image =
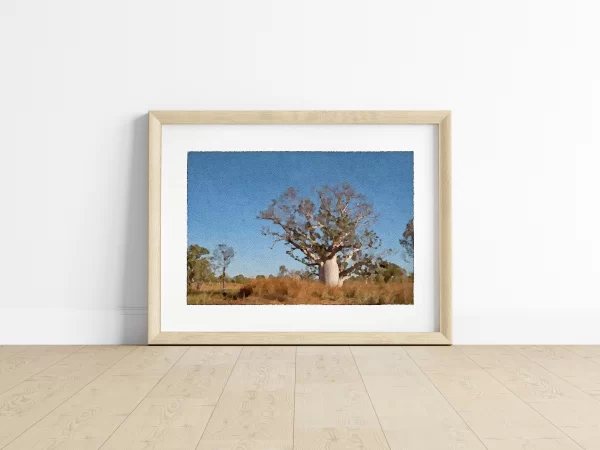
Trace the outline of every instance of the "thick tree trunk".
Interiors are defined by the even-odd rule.
[[[326,261],[320,266],[319,273],[319,278],[326,286],[330,286],[334,287],[340,285],[339,273],[339,269],[335,255],[334,257]]]

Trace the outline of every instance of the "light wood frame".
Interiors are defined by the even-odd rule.
[[[195,344],[226,345],[303,345],[340,345],[344,344],[361,345],[450,345],[452,317],[451,306],[451,111],[149,111],[149,231],[148,264],[148,345],[191,345]],[[162,128],[163,124],[254,124],[258,125],[287,124],[330,124],[431,124],[439,126],[439,310],[440,332],[207,332],[161,332],[161,182]]]

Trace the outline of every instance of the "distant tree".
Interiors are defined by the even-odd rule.
[[[313,280],[318,277],[318,273],[313,268],[309,267],[305,268],[305,269],[297,271],[299,274],[299,278],[302,280],[306,280],[308,281]]]
[[[265,275],[258,275],[254,278],[257,280],[262,279],[262,280],[266,279]]]
[[[300,280],[300,274],[298,270],[290,269],[292,270],[287,271],[286,276],[287,277],[293,279]]]
[[[407,274],[406,270],[395,264],[391,262],[387,261],[382,261],[379,266],[376,270],[376,274],[381,276],[382,281],[386,283],[400,281],[407,278]]]
[[[285,265],[281,265],[279,268],[278,278],[279,277],[285,277],[287,274],[288,276],[288,270]]]
[[[210,266],[210,262],[208,258],[209,250],[196,244],[188,246],[187,253],[187,287],[188,291],[194,288],[199,288],[199,284],[213,280],[215,278]]]
[[[221,275],[223,293],[225,293],[226,271],[228,267],[232,261],[235,255],[234,249],[226,244],[219,244],[215,249],[212,256],[211,261],[216,272]]]
[[[272,222],[277,228],[263,228],[263,234],[273,237],[274,243],[282,241],[288,248],[287,254],[307,266],[318,270],[319,280],[329,286],[341,286],[345,280],[355,274],[374,270],[380,258],[375,252],[380,246],[380,239],[370,227],[378,220],[372,205],[364,196],[358,193],[348,184],[344,183],[333,187],[324,186],[316,191],[318,198],[318,206],[311,198],[302,198],[292,186],[277,199],[272,201],[268,209],[260,212],[258,218]]]
[[[414,229],[413,218],[407,224],[405,230],[403,234],[403,238],[399,241],[401,246],[404,248],[405,254],[405,261],[410,262],[414,260]]]
[[[304,280],[309,281],[315,279],[317,276],[315,270],[311,270],[310,268],[305,268],[307,269],[297,270],[290,270],[287,272],[287,276],[294,279],[300,280]]]
[[[234,283],[243,284],[247,282],[249,280],[244,275],[240,274],[234,276],[233,279],[232,279]]]

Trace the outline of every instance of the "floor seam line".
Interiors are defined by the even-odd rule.
[[[351,355],[357,371],[358,371],[360,378],[368,398],[373,411],[376,417],[388,448],[388,450],[392,448],[389,443],[388,438],[382,426],[381,421],[374,405],[370,394],[358,365],[351,346],[348,346]]]
[[[233,373],[237,366],[240,357],[245,347],[246,346],[241,346],[240,351],[233,365],[230,373],[224,385],[222,390],[217,399],[214,407],[208,419],[207,419],[205,428],[204,428],[196,445],[194,448],[197,449],[201,442],[205,432],[208,427],[221,398],[230,380]]]
[[[68,354],[59,360],[42,369],[34,374],[31,375],[17,384],[1,392],[0,391],[0,395],[1,395],[16,387],[25,382],[38,375],[42,372],[52,367],[57,364],[86,347],[85,344],[78,349]],[[22,353],[18,351],[15,355],[19,353]],[[23,351],[26,350],[25,348]]]
[[[24,348],[16,352],[5,357],[0,359],[0,361],[2,361],[18,354],[34,346],[24,346]],[[10,345],[5,345],[8,346]]]
[[[461,414],[459,413],[451,403],[438,388],[424,371],[405,348],[404,349],[404,345],[402,348],[415,365],[421,372],[425,376],[440,395],[452,409],[462,421],[465,425],[478,440],[486,450],[489,450],[480,437],[471,427]]]
[[[182,353],[182,354],[165,373],[155,384],[147,393],[134,407],[114,430],[109,435],[102,443],[97,449],[100,450],[112,436],[125,422],[154,389],[175,366],[190,349],[192,347],[188,347],[186,351]]]
[[[594,364],[600,365],[600,362],[599,362],[594,361],[592,358],[582,356],[575,352],[570,349],[570,345],[558,345],[562,348],[568,351],[573,354],[582,358],[593,363]],[[599,356],[599,361],[600,361],[600,357]]]
[[[458,351],[471,361],[478,367],[499,383],[517,398],[527,405],[529,408],[545,420],[575,444],[583,450],[585,449],[570,436],[562,430],[541,413],[534,408],[530,403],[526,401],[517,394],[502,382],[471,358],[468,355],[458,348],[457,349]]]
[[[296,397],[297,374],[297,354],[298,346],[295,346],[294,369],[294,391],[293,395],[294,407],[293,411],[292,432],[292,449],[296,448],[295,447],[295,426],[296,404],[297,406]]]
[[[600,398],[594,396],[570,382],[566,379],[551,370],[546,368],[537,362],[528,357],[517,350],[512,347],[514,346],[504,346],[519,355],[523,356],[538,366],[559,378],[584,394],[589,397],[599,402],[600,402]],[[576,355],[577,356],[584,359],[582,356]]]
[[[91,380],[70,396],[46,414],[9,442],[5,446],[0,448],[5,448],[36,425],[38,423],[51,414],[57,409],[68,401],[88,386],[98,378],[123,359],[135,350],[136,346],[132,350],[124,355]]]

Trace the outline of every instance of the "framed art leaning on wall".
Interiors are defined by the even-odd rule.
[[[451,344],[451,128],[449,111],[153,111],[149,113],[149,249],[148,344]]]

